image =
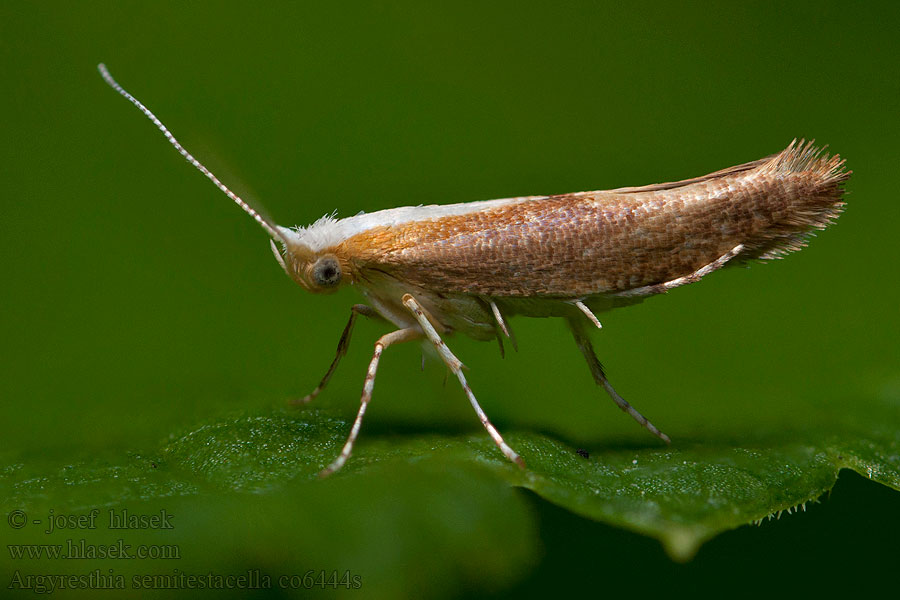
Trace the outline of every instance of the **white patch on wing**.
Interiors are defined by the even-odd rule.
[[[387,209],[370,213],[363,213],[343,219],[336,219],[333,214],[324,216],[307,227],[297,227],[293,229],[279,228],[292,242],[301,244],[316,252],[335,246],[355,235],[376,227],[397,225],[415,221],[426,221],[448,216],[456,216],[533,200],[545,199],[546,195],[522,197],[442,205],[430,205]]]

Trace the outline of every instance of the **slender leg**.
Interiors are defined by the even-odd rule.
[[[573,304],[586,315],[590,321],[599,329],[602,329],[602,325],[594,313],[583,302],[579,301],[575,301]]]
[[[496,303],[492,300],[487,300],[496,322],[502,332],[509,338],[514,350],[518,351],[516,340],[512,331],[507,324],[500,311]],[[501,350],[502,348],[502,341],[498,336],[498,341],[501,341]]]
[[[289,404],[300,405],[307,404],[318,396],[320,392],[324,389],[335,371],[340,361],[347,351],[349,347],[352,331],[357,315],[362,315],[368,317],[379,317],[378,313],[370,307],[362,304],[358,304],[351,307],[351,314],[348,322],[343,331],[336,350],[336,355],[328,370],[317,387],[309,394],[303,398],[291,400]]]
[[[714,261],[700,268],[691,274],[662,283],[650,285],[623,291],[613,294],[614,296],[627,297],[644,296],[654,294],[664,293],[677,287],[698,281],[706,275],[722,267],[729,261],[737,256],[744,250],[744,244],[739,244],[723,255]]]
[[[501,355],[501,358],[505,358],[505,351],[502,339],[499,331],[496,331],[496,336],[495,336],[498,343],[500,355]]]
[[[656,427],[635,409],[615,391],[605,376],[602,365],[596,355],[589,339],[580,322],[573,319],[568,319],[569,325],[579,349],[585,357],[596,383],[603,387],[620,409],[627,413],[645,428],[667,443],[671,443],[670,438]]]
[[[423,334],[416,328],[407,328],[394,331],[381,337],[376,341],[374,352],[366,376],[359,410],[348,437],[338,457],[327,467],[319,473],[319,477],[325,477],[340,469],[351,455],[353,446],[361,428],[362,420],[372,395],[376,373],[383,350],[390,345],[421,338]]]
[[[506,444],[501,435],[489,420],[477,401],[468,384],[462,371],[463,366],[461,362],[449,349],[441,338],[417,301],[409,294],[405,294],[402,299],[403,304],[412,312],[426,336],[434,346],[445,363],[457,377],[466,395],[483,425],[495,443],[504,455],[511,461],[524,468],[525,464],[522,458]]]

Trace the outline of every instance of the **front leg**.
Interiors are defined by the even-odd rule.
[[[425,311],[412,295],[406,293],[402,299],[402,303],[415,317],[425,335],[434,346],[447,366],[457,377],[466,395],[483,425],[495,443],[504,455],[511,461],[524,468],[525,464],[522,458],[508,446],[500,434],[490,421],[477,401],[462,372],[462,363],[449,349],[427,317]]]
[[[326,386],[336,369],[341,359],[346,353],[348,349],[353,328],[357,315],[362,315],[366,317],[381,317],[373,308],[359,303],[351,307],[351,314],[348,322],[343,331],[338,344],[335,357],[328,370],[317,387],[309,394],[301,399],[289,401],[291,404],[298,405],[306,404],[316,398]]]

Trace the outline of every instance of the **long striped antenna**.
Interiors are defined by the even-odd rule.
[[[118,84],[113,78],[104,63],[100,63],[97,68],[107,84],[137,107],[164,135],[171,145],[192,165],[209,179],[224,193],[265,229],[272,238],[281,241],[285,241],[283,236],[279,231],[277,225],[271,223],[252,207],[227,187],[210,171],[187,151],[176,139],[162,122],[147,108],[138,100]]]

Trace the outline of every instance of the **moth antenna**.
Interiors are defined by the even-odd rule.
[[[226,186],[210,171],[187,151],[177,140],[168,129],[151,111],[113,79],[104,63],[100,63],[97,68],[105,82],[117,92],[133,104],[158,128],[173,147],[192,165],[209,179],[227,196],[239,206],[267,231],[270,236],[282,242],[286,241],[284,237],[278,230],[277,226],[271,223],[252,207]]]

